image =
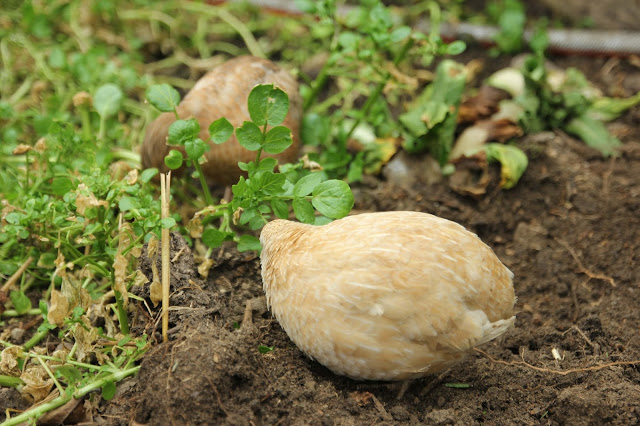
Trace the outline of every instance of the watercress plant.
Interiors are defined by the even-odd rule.
[[[190,227],[193,236],[198,236],[202,230],[202,240],[210,248],[219,247],[226,239],[237,242],[239,251],[260,249],[259,240],[250,234],[239,235],[232,225],[246,226],[252,230],[260,229],[271,218],[289,218],[290,206],[296,218],[302,222],[319,224],[347,216],[355,200],[347,183],[341,180],[329,179],[324,172],[288,167],[289,173],[277,171],[278,161],[271,157],[263,157],[263,153],[278,154],[289,148],[293,142],[291,130],[281,124],[289,111],[289,99],[286,93],[272,84],[256,86],[248,95],[248,110],[251,119],[235,129],[226,118],[221,117],[209,125],[210,140],[215,144],[225,143],[234,131],[239,144],[249,151],[255,152],[255,160],[247,163],[239,162],[238,167],[246,173],[232,188],[233,198],[230,202],[213,203],[200,168],[209,145],[199,138],[200,126],[196,119],[178,120],[169,127],[168,144],[176,146],[184,146],[186,157],[178,150],[171,150],[165,159],[165,164],[172,170],[182,166],[184,161],[194,167],[202,185],[209,206],[196,216]],[[176,90],[167,85],[155,85],[147,90],[147,100],[161,111],[175,112],[180,99]],[[221,217],[219,227],[210,227],[203,231],[200,225],[203,216]],[[316,210],[321,216],[315,215]]]

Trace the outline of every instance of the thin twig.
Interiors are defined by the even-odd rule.
[[[32,257],[29,257],[19,268],[5,283],[0,290],[0,293],[5,293],[9,291],[14,285],[29,266],[32,263],[33,259]]]
[[[640,364],[640,360],[630,361],[620,361],[594,366],[565,370],[556,370],[540,367],[538,367],[528,363],[522,359],[522,361],[504,361],[495,359],[485,352],[478,348],[473,349],[487,358],[492,362],[496,364],[501,364],[509,366],[516,366],[521,365],[536,371],[553,374],[564,376],[575,373],[590,371],[596,371],[615,366],[625,366],[638,365]]]
[[[162,248],[161,252],[162,260],[162,328],[163,342],[167,342],[168,338],[167,333],[168,328],[169,310],[170,280],[170,232],[168,228],[162,228]],[[163,219],[169,217],[169,200],[171,171],[167,175],[161,174],[161,211]]]

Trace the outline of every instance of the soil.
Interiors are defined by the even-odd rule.
[[[399,155],[396,160],[409,168],[408,178],[387,174],[353,186],[356,202],[354,211],[421,210],[461,223],[482,238],[515,274],[517,326],[443,374],[413,381],[402,397],[398,385],[355,381],[335,375],[300,352],[268,312],[262,291],[259,260],[255,254],[239,253],[227,246],[214,253],[215,263],[205,281],[198,276],[191,251],[177,235],[172,239],[173,254],[181,252],[172,265],[172,289],[169,343],[156,344],[144,358],[139,374],[120,383],[115,397],[98,408],[93,420],[103,424],[345,425],[388,424],[470,425],[475,424],[623,425],[640,424],[640,108],[635,108],[610,127],[625,143],[620,156],[608,159],[559,131],[526,136],[520,143],[531,161],[520,183],[512,190],[500,190],[498,168],[489,168],[486,194],[475,198],[455,193],[449,179],[426,175],[429,157]],[[640,91],[640,69],[625,59],[555,58],[556,66],[577,66],[607,94],[626,95]],[[136,330],[149,332],[162,341],[144,306],[140,306]],[[151,277],[150,262],[143,253],[141,269]],[[486,73],[500,61],[485,60]],[[468,53],[467,60],[482,55],[477,51]],[[146,297],[148,289],[135,290]]]

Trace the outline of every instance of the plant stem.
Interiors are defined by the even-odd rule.
[[[18,377],[2,375],[0,375],[0,386],[7,387],[11,387],[15,388],[19,386],[24,385],[24,382]]]
[[[210,192],[208,185],[202,171],[201,165],[196,161],[198,160],[193,160],[194,167],[198,175],[199,179],[205,198],[207,205],[213,205],[213,199]]]
[[[67,403],[72,397],[77,399],[81,398],[90,392],[100,388],[109,382],[117,382],[137,372],[141,368],[138,366],[114,372],[109,375],[95,381],[78,389],[74,393],[67,392],[48,402],[38,406],[19,415],[6,420],[2,425],[5,426],[11,426],[35,420],[45,413],[53,410]]]
[[[30,349],[36,345],[48,334],[49,330],[45,329],[46,330],[39,331],[30,338],[23,346],[24,350],[28,350]]]
[[[37,308],[33,308],[23,313],[19,313],[15,310],[14,309],[10,310],[7,310],[0,314],[0,317],[18,317],[24,315],[37,315],[41,314],[41,310]]]
[[[125,335],[129,335],[129,330],[127,314],[124,308],[122,294],[118,291],[114,289],[114,296],[116,300],[117,314],[120,325],[121,332]]]

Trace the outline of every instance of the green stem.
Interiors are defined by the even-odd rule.
[[[11,387],[15,388],[17,387],[25,384],[19,377],[0,375],[0,386],[7,387]]]
[[[201,165],[196,161],[198,160],[193,160],[194,167],[198,174],[199,179],[205,198],[207,205],[213,205],[213,199],[210,192],[208,185],[202,171]]]
[[[32,348],[36,345],[48,334],[49,330],[45,329],[37,332],[23,345],[24,350],[28,350]]]
[[[102,117],[101,115],[100,120],[100,122],[98,136],[98,140],[103,140],[105,132],[106,124],[106,117]]]
[[[90,113],[87,107],[86,106],[82,106],[80,112],[81,116],[82,128],[82,134],[84,139],[87,140],[91,138],[91,126]]]
[[[6,420],[2,425],[5,426],[11,426],[20,424],[24,422],[32,422],[44,414],[67,403],[72,397],[78,399],[93,391],[102,387],[109,382],[118,382],[131,375],[136,373],[141,368],[138,366],[124,370],[120,370],[93,382],[78,389],[74,392],[65,393],[61,395],[53,400],[38,406],[19,415]]]
[[[127,314],[124,308],[122,294],[118,291],[114,289],[114,296],[116,300],[117,312],[118,319],[120,324],[120,329],[124,336],[129,335],[130,332],[128,322]]]
[[[19,313],[15,310],[7,310],[0,314],[0,317],[18,317],[24,315],[37,315],[41,314],[41,313],[40,309],[34,308],[31,309],[23,313]]]

